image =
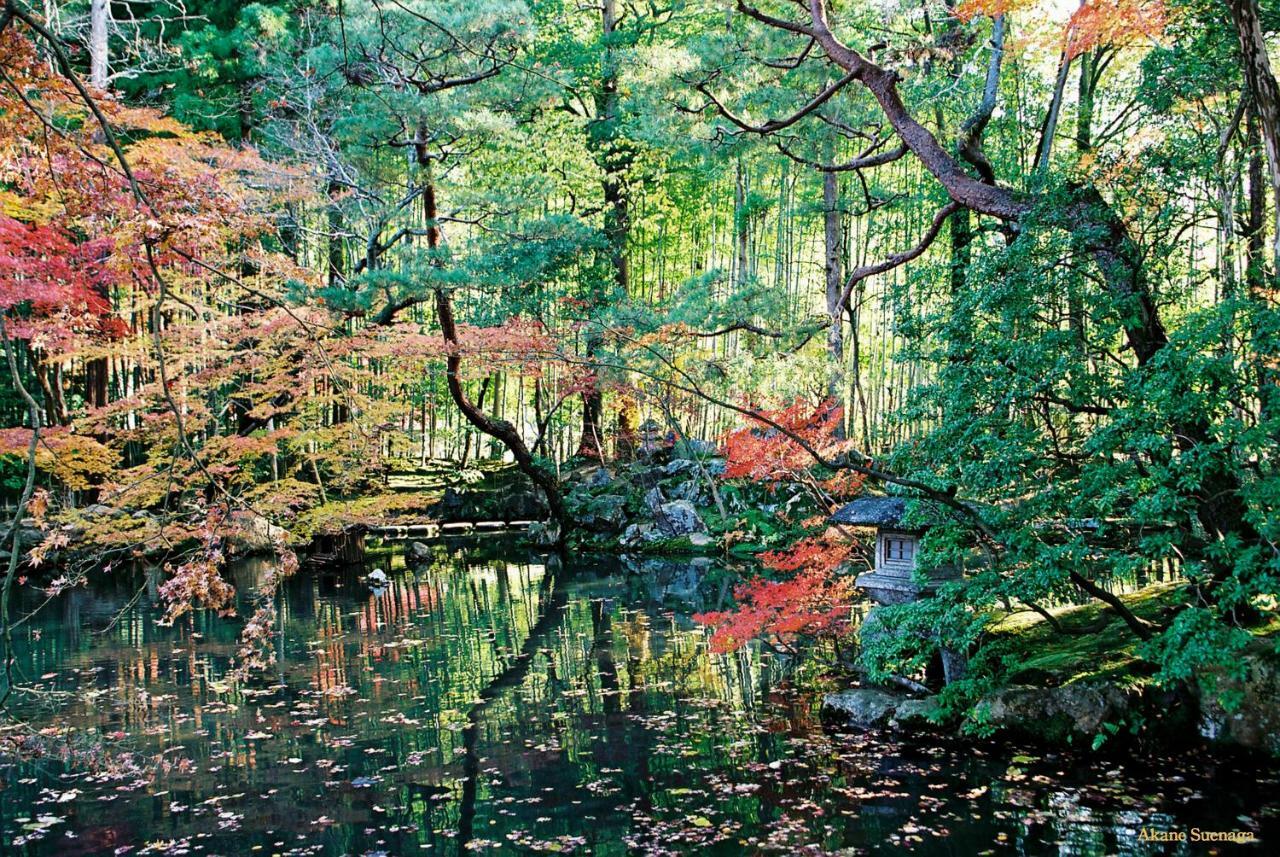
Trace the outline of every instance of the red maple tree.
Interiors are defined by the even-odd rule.
[[[734,610],[695,614],[694,621],[712,628],[710,647],[713,652],[732,652],[756,638],[764,638],[781,647],[789,647],[795,637],[828,638],[841,636],[848,628],[854,595],[852,579],[838,570],[856,551],[856,545],[831,541],[822,536],[804,538],[788,551],[762,553],[763,565],[774,570],[797,573],[792,578],[778,581],[756,577],[741,584],[733,591],[739,606]]]

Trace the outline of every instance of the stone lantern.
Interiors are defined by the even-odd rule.
[[[857,529],[874,529],[876,536],[874,568],[858,575],[854,583],[878,603],[885,605],[909,603],[932,593],[940,582],[957,578],[960,572],[953,568],[933,569],[924,581],[917,581],[919,543],[927,527],[904,525],[907,501],[903,498],[866,496],[856,499],[842,507],[829,519],[832,525]]]
[[[639,439],[639,452],[650,457],[660,451],[663,445],[663,436],[661,427],[654,419],[648,418],[638,427]]]
[[[920,541],[927,529],[927,524],[905,524],[907,502],[905,498],[866,496],[854,500],[837,510],[829,520],[833,526],[858,530],[874,530],[876,538],[874,567],[858,575],[854,583],[878,605],[897,605],[911,603],[934,594],[941,583],[960,578],[960,569],[953,567],[931,568],[922,580],[918,572],[918,560]],[[929,672],[938,668],[947,684],[959,677],[964,671],[965,657],[961,654],[943,648]],[[875,607],[864,617],[864,628],[875,627]]]

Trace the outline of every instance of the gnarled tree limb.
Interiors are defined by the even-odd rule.
[[[847,74],[826,88],[793,114],[783,119],[772,119],[760,124],[753,124],[735,115],[720,101],[712,94],[704,83],[697,84],[694,88],[710,101],[720,115],[742,130],[751,133],[766,135],[789,127],[819,108],[855,78],[852,74]]]
[[[449,296],[445,290],[437,287],[434,291],[437,313],[443,337],[450,350],[446,358],[446,380],[451,397],[469,423],[479,430],[503,443],[511,452],[518,467],[543,491],[552,515],[560,527],[559,539],[562,544],[571,524],[557,481],[537,465],[516,428],[507,421],[490,417],[470,401],[462,387],[460,375],[461,359],[457,329]]]
[[[954,213],[962,208],[960,204],[953,201],[942,207],[935,215],[929,227],[915,246],[874,264],[864,265],[850,272],[837,305],[840,309],[847,308],[852,292],[858,283],[872,276],[891,270],[919,257],[931,246],[938,236],[945,221]]]

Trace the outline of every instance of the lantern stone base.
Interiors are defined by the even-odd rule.
[[[934,594],[941,583],[958,578],[958,572],[946,569],[933,572],[927,583],[919,584],[911,577],[877,570],[865,572],[855,577],[855,583],[876,605],[864,617],[860,633],[865,637],[885,632],[879,627],[878,612],[882,607],[913,603]],[[940,646],[927,673],[935,677],[934,681],[925,680],[934,685],[940,677],[941,684],[950,684],[963,676],[967,668],[967,659],[964,653]]]
[[[881,570],[871,570],[858,575],[855,579],[855,585],[861,589],[875,602],[882,605],[894,605],[910,603],[933,594],[940,583],[957,578],[958,574],[947,571],[936,572],[927,583],[920,585],[909,575],[886,573]]]
[[[911,603],[919,599],[924,592],[912,580],[895,575],[886,575],[871,571],[858,575],[854,584],[864,591],[869,598],[881,605],[895,605]]]

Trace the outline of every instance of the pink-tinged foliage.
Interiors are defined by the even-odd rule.
[[[464,359],[463,366],[479,366],[478,371],[488,373],[496,368],[529,376],[539,375],[543,361],[557,354],[556,340],[540,321],[515,318],[501,325],[484,327],[461,324],[457,326],[459,342],[456,350]],[[444,359],[451,350],[438,333],[423,331],[418,323],[402,322],[386,326],[371,326],[349,340],[345,350],[363,357],[387,357],[399,359]]]
[[[223,558],[221,529],[223,518],[221,511],[215,508],[208,511],[204,524],[196,530],[201,543],[200,549],[186,561],[176,566],[167,563],[165,570],[171,577],[159,587],[159,595],[168,608],[163,622],[170,624],[179,617],[197,608],[216,610],[220,616],[234,614],[235,589],[221,577]]]

